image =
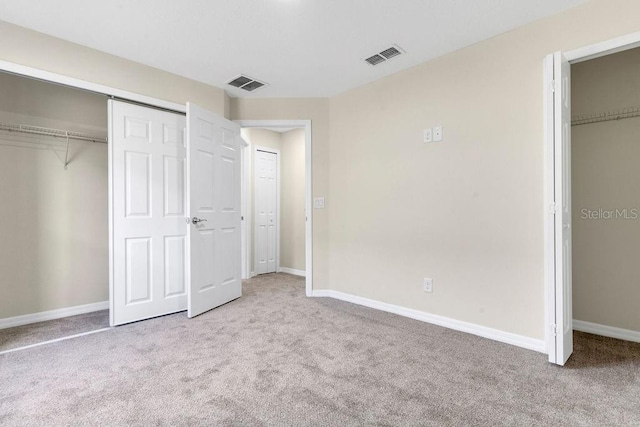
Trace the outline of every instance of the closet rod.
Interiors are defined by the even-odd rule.
[[[105,138],[97,137],[82,133],[56,129],[18,124],[8,124],[0,123],[0,130],[12,132],[17,132],[40,135],[81,140],[96,143],[107,143],[109,139]]]
[[[572,117],[571,125],[576,126],[601,122],[619,120],[636,117],[640,117],[640,105],[635,107],[629,107],[619,110],[587,115],[581,115]]]

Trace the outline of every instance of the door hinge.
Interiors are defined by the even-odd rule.
[[[557,326],[556,324],[552,324],[551,327],[551,332],[553,336],[557,336]]]
[[[551,90],[552,92],[556,92],[558,88],[558,86],[556,80],[552,80],[550,86],[551,86]]]
[[[549,206],[549,214],[555,215],[558,211],[558,205],[555,203],[551,203]]]

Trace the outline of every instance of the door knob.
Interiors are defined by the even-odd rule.
[[[196,225],[201,222],[205,222],[208,220],[204,219],[200,219],[194,216],[191,221],[192,223],[192,224]]]

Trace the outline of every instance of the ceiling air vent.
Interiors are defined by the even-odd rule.
[[[405,52],[398,46],[394,45],[390,47],[365,59],[366,62],[373,66],[377,65],[393,58],[400,55]]]
[[[255,90],[266,85],[266,83],[257,80],[243,75],[239,75],[241,76],[236,77],[227,83],[227,84],[244,90],[250,92]]]

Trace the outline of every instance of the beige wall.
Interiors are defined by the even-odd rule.
[[[184,104],[188,101],[194,102],[221,115],[225,115],[225,95],[222,89],[182,77],[95,50],[71,43],[4,22],[0,21],[0,60],[3,60],[100,84],[168,101]]]
[[[304,271],[305,267],[305,129],[295,129],[281,134],[281,188],[282,192],[281,201],[281,233],[280,266],[288,268]]]
[[[0,131],[0,275],[0,318],[10,317],[108,300],[108,252],[107,145],[82,142],[71,142],[70,156],[71,160],[67,171],[63,166],[65,152],[45,149],[27,148],[25,143],[37,141],[53,143],[62,148],[64,141],[48,138]],[[107,129],[107,97],[0,73],[0,122],[25,124],[84,132],[105,138]]]
[[[307,119],[312,121],[312,184],[314,197],[328,197],[329,188],[329,100],[316,98],[241,99],[231,98],[231,119],[236,120],[300,120]],[[312,213],[313,217],[313,286],[314,290],[329,288],[329,220],[328,209],[314,209]]]
[[[305,270],[305,154],[305,132],[303,128],[281,133],[259,128],[246,128],[241,131],[250,144],[249,148],[253,154],[255,146],[279,150],[280,174],[281,207],[280,216],[280,267],[301,270]],[[255,215],[251,215],[250,231],[252,244],[250,250],[250,264],[251,272],[255,272]],[[251,155],[250,184],[250,198],[253,212],[255,210],[255,181],[252,173],[255,169],[255,156]]]
[[[542,62],[545,55],[558,50],[570,50],[640,30],[640,1],[609,0],[592,2],[348,92],[331,100],[329,163],[329,286],[336,290],[539,339],[544,339],[543,174]],[[423,144],[422,128],[444,125],[444,142]],[[432,295],[422,291],[422,278],[435,278]]]
[[[637,306],[640,299],[640,264],[637,259],[640,251],[640,186],[640,118],[583,125],[572,127],[573,277],[574,319],[610,326],[640,331],[640,311]],[[573,116],[619,110],[625,107],[640,106],[640,48],[577,64],[572,67],[572,111]],[[589,218],[589,211],[595,211],[600,216],[600,209],[607,211],[626,209],[628,219],[621,217]]]

